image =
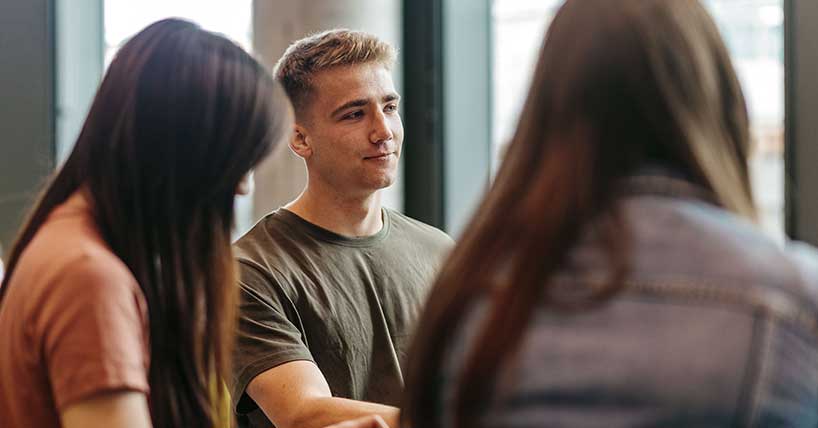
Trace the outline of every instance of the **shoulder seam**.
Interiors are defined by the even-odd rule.
[[[708,301],[716,303],[734,304],[743,304],[771,318],[799,325],[813,332],[818,333],[818,314],[813,310],[804,307],[808,305],[795,301],[794,297],[773,290],[745,289],[741,291],[727,289],[704,282],[691,280],[670,280],[659,285],[643,281],[631,281],[627,282],[625,289],[641,293],[676,297],[690,301]]]
[[[277,267],[271,266],[270,267],[271,270],[266,269],[258,263],[252,260],[245,258],[237,258],[237,263],[248,267],[249,268],[254,270],[266,278],[268,278],[273,282],[283,282],[283,279],[287,277]],[[274,277],[279,276],[281,281]]]

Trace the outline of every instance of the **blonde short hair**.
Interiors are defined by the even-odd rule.
[[[372,35],[364,32],[345,29],[333,29],[298,40],[289,46],[274,68],[274,77],[281,82],[292,102],[297,114],[307,103],[313,89],[311,79],[318,72],[336,67],[377,62],[390,69],[394,64],[397,52],[394,47]]]

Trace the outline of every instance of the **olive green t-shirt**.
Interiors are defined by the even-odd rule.
[[[298,360],[306,360],[315,362],[326,379],[334,396],[393,405],[399,404],[403,386],[402,366],[419,312],[436,273],[453,242],[444,232],[388,209],[383,210],[383,227],[376,235],[360,238],[345,237],[310,223],[285,209],[279,209],[264,218],[236,243],[235,248],[239,262],[241,298],[238,346],[235,354],[232,398],[240,427],[269,428],[272,424],[244,390],[254,377],[281,364]]]

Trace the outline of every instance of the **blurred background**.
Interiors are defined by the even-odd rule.
[[[752,123],[752,133],[755,145],[751,164],[756,201],[764,228],[779,239],[785,234],[784,162],[784,0],[704,0],[705,4],[717,22],[730,51],[747,99]],[[544,33],[561,1],[557,0],[494,0],[492,4],[493,44],[493,105],[492,116],[495,127],[492,137],[492,166],[496,166],[501,159],[504,146],[514,130],[516,115],[527,90],[528,76],[520,70],[532,71],[541,39],[531,35]]]
[[[165,17],[183,17],[231,38],[271,67],[291,42],[311,33],[339,26],[371,32],[398,47],[400,56],[394,79],[404,97],[402,112],[406,134],[401,179],[385,193],[387,205],[458,235],[495,172],[515,126],[539,46],[561,0],[187,0],[0,0],[0,242],[8,246],[23,215],[45,179],[70,151],[104,70],[121,44],[147,24]],[[765,230],[778,239],[792,236],[818,243],[818,204],[810,191],[818,179],[818,148],[812,140],[818,135],[818,90],[812,80],[818,70],[818,55],[812,54],[818,42],[818,30],[807,24],[818,20],[818,3],[813,0],[703,0],[717,22],[732,55],[749,104],[754,145],[751,164],[756,197]],[[236,234],[243,232],[266,213],[293,199],[303,187],[305,172],[301,161],[282,147],[256,173],[255,194],[237,200],[239,215]]]

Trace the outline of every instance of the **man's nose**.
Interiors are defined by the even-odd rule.
[[[393,134],[387,122],[387,119],[383,112],[379,112],[375,114],[373,121],[370,137],[370,142],[374,144],[378,144],[392,140]]]

